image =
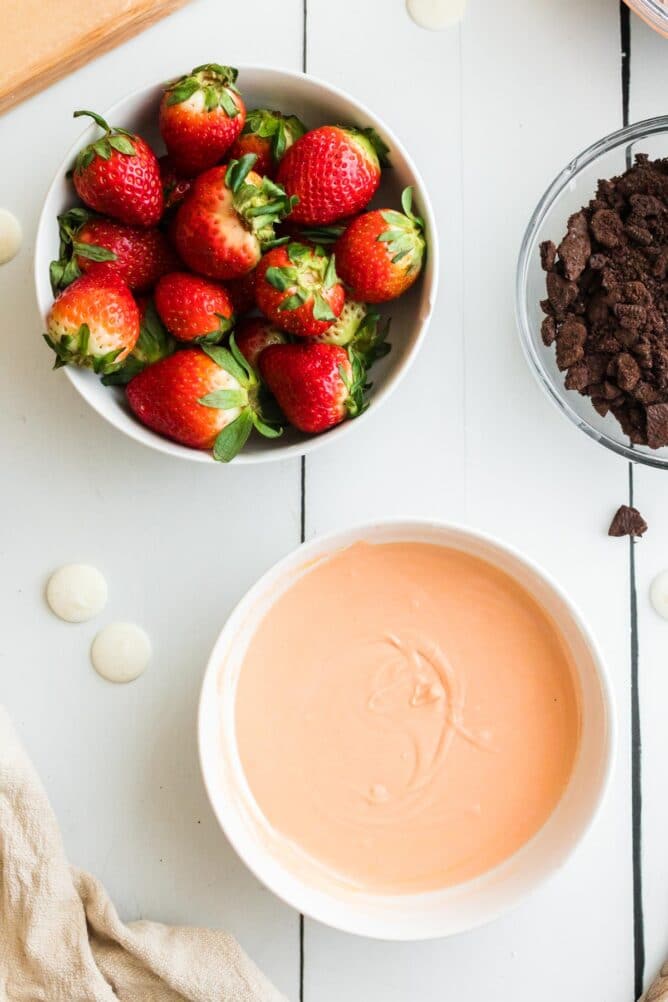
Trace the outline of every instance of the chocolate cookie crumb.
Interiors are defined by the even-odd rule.
[[[646,522],[638,510],[634,507],[623,505],[618,509],[613,518],[608,531],[608,535],[612,537],[618,537],[627,536],[640,537],[644,534],[648,527]]]
[[[546,273],[547,298],[540,303],[545,316],[541,328],[542,339],[547,348],[554,344],[558,368],[565,373],[565,387],[590,397],[595,410],[603,416],[611,411],[632,443],[656,449],[668,446],[668,228],[668,158],[653,160],[639,153],[633,166],[620,176],[599,181],[595,198],[568,219],[567,231],[558,246],[550,239],[540,245],[541,264]]]

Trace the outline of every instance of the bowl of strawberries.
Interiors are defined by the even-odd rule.
[[[46,342],[55,368],[64,368],[76,389],[101,416],[133,439],[172,455],[207,462],[259,462],[306,453],[344,433],[355,420],[386,398],[407,370],[426,331],[436,293],[438,266],[434,220],[427,192],[406,150],[379,118],[342,91],[302,74],[267,68],[236,68],[212,63],[126,97],[103,115],[81,109],[74,112],[90,124],[66,155],[47,194],[38,227],[34,275]]]

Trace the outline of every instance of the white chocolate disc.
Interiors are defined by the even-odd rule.
[[[464,16],[467,0],[406,0],[407,11],[412,19],[420,26],[429,30],[436,31],[444,30],[461,21]]]
[[[8,209],[0,208],[0,265],[7,263],[15,257],[21,247],[22,237],[22,232],[20,224],[17,218]]]
[[[668,619],[668,570],[660,573],[653,580],[650,587],[650,601],[656,613],[664,619]]]
[[[132,681],[142,674],[149,662],[151,654],[151,646],[149,638],[145,631],[133,623],[123,622],[114,622],[103,628],[94,639],[91,649],[91,659],[94,669],[106,680],[116,683],[124,683]]]
[[[108,591],[105,578],[96,568],[83,564],[70,564],[63,566],[54,572],[49,579],[46,589],[46,599],[53,613],[64,621],[78,623],[86,621],[99,614],[106,605]]]

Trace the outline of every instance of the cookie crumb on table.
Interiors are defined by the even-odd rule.
[[[646,522],[638,510],[634,507],[625,505],[621,505],[615,514],[608,530],[608,535],[612,537],[632,536],[637,537],[641,537],[646,531],[648,527]]]

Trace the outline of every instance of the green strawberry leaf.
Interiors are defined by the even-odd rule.
[[[254,369],[238,347],[236,341],[234,334],[230,334],[229,349],[237,363],[244,371],[246,375],[246,384],[250,386],[258,383]]]
[[[136,153],[135,147],[128,137],[124,135],[112,135],[108,141],[108,145],[116,151],[129,156],[134,156]]]
[[[105,160],[109,160],[111,156],[111,150],[109,142],[105,139],[101,139],[92,144],[94,152],[100,157]]]
[[[216,364],[239,382],[242,387],[247,387],[248,381],[246,370],[239,364],[230,350],[221,346],[202,345],[202,349]]]
[[[270,438],[275,438],[280,437],[283,433],[283,428],[280,426],[273,426],[264,421],[256,412],[252,412],[253,416],[253,424],[257,431],[265,437]]]
[[[310,256],[312,252],[311,248],[298,242],[291,242],[286,251],[288,258],[292,263],[297,264],[301,261]]]
[[[209,393],[198,399],[198,403],[207,407],[226,410],[234,408],[244,407],[248,402],[248,396],[246,392],[242,390],[228,389],[220,389]]]
[[[96,262],[105,262],[117,260],[117,255],[108,249],[100,246],[74,240],[72,246],[74,253],[78,256],[86,258]]]
[[[273,287],[280,291],[286,291],[294,286],[297,281],[297,272],[295,268],[273,266],[268,268],[265,274],[266,281]]]
[[[301,229],[301,236],[310,241],[317,244],[330,244],[335,242],[341,236],[346,226],[338,225],[328,226]]]
[[[329,305],[319,292],[315,292],[314,296],[313,311],[313,316],[316,320],[323,321],[332,321],[336,319],[335,315],[332,311]]]
[[[219,98],[219,103],[229,118],[236,118],[240,113],[239,108],[227,89],[223,89],[220,93]]]
[[[303,293],[297,293],[283,300],[279,306],[279,311],[294,311],[304,304],[305,301],[303,297]]]
[[[257,154],[247,154],[237,160],[231,160],[227,166],[225,177],[225,185],[236,195],[246,180],[248,174],[252,169],[257,160]]]
[[[223,429],[216,438],[213,449],[213,456],[216,461],[229,462],[239,453],[247,441],[253,427],[253,417],[251,409],[244,409],[237,418]]]
[[[331,289],[335,285],[338,283],[339,279],[336,271],[335,260],[335,255],[332,254],[328,262],[324,278],[323,286],[325,290]]]
[[[200,87],[198,80],[193,77],[188,76],[179,81],[176,86],[169,90],[166,104],[170,106],[187,101]]]

